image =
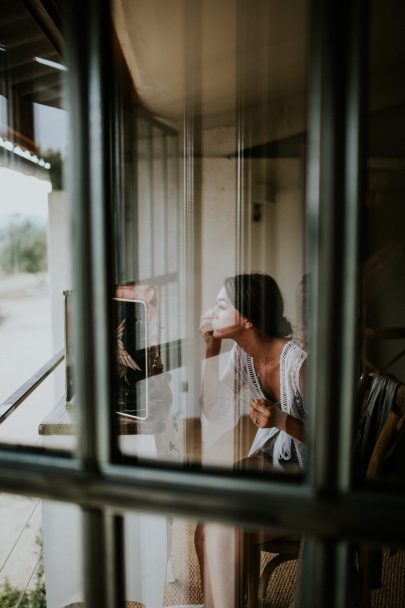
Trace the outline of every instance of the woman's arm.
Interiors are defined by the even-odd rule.
[[[307,378],[307,366],[306,359],[301,366],[299,373],[299,388],[304,404],[306,400]]]
[[[232,347],[231,351],[222,355],[220,353],[220,348],[221,340],[216,338],[216,344],[209,341],[204,337],[206,341],[206,358],[203,364],[201,393],[200,396],[200,406],[207,419],[213,422],[220,423],[227,419],[226,425],[232,419],[235,425],[235,416],[238,418],[239,407],[236,400],[240,391],[244,384],[240,367],[241,364],[236,343]]]
[[[217,401],[218,397],[220,383],[219,374],[219,357],[221,349],[221,339],[213,338],[213,330],[205,331],[205,320],[203,316],[199,328],[205,342],[205,360],[202,375],[202,389],[200,397],[200,404],[204,414],[208,417],[211,410]]]
[[[306,430],[304,421],[289,414],[281,410],[280,405],[269,400],[259,400],[250,401],[250,417],[254,424],[259,428],[270,428],[274,427],[284,431],[295,439],[305,443],[306,441]],[[303,400],[305,401],[306,385],[306,363],[304,362],[301,367],[299,376],[300,392]]]
[[[294,417],[287,413],[284,425],[286,427],[283,429],[287,434],[300,441],[304,443],[306,442],[306,430],[305,425],[303,421]]]

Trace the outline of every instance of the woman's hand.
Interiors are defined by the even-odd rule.
[[[270,428],[275,427],[281,430],[285,430],[286,426],[286,422],[288,414],[282,411],[278,403],[265,399],[250,400],[250,418],[255,425],[259,428]]]
[[[214,332],[212,326],[212,315],[210,311],[202,315],[200,319],[199,331],[200,331],[206,344],[206,357],[216,356],[220,353],[221,347],[221,338],[214,338]]]
[[[292,416],[281,410],[279,403],[264,399],[250,400],[250,418],[255,425],[259,428],[270,428],[275,427],[285,432],[294,438],[302,442],[306,442],[306,433],[303,421]]]

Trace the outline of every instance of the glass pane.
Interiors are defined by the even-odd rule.
[[[249,532],[243,529],[217,523],[207,523],[140,514],[125,514],[126,572],[126,601],[136,601],[146,608],[154,606],[179,607],[203,606],[207,608],[231,607],[242,606],[250,593],[280,608],[289,607],[294,597],[299,595],[301,565],[301,534],[278,530]],[[271,561],[276,558],[279,564],[270,575]],[[247,581],[251,581],[249,590]]]
[[[298,532],[275,529],[250,531],[214,522],[207,523],[140,512],[127,512],[123,515],[125,598],[127,608],[166,608],[200,606],[207,608],[226,606],[237,607],[238,601],[252,593],[280,608],[289,607],[294,597],[298,598],[302,577],[302,535]],[[7,526],[0,526],[2,544],[0,584],[0,598],[4,603],[11,593],[23,592],[27,584],[26,599],[34,600],[34,593],[38,594],[36,606],[40,608],[47,606],[84,607],[83,551],[81,511],[76,505],[1,495],[0,506],[9,521]],[[248,582],[257,578],[260,573],[261,577],[248,587]]]
[[[76,602],[82,602],[84,594],[83,550],[82,517],[80,508],[73,504],[50,501],[43,501],[43,534],[44,572],[46,591],[46,606],[76,606]]]
[[[397,76],[405,66],[405,43],[398,24],[405,11],[402,4],[395,5],[395,20],[392,4],[383,5],[372,1],[369,34],[369,87],[368,112],[366,116],[367,149],[366,168],[366,194],[362,211],[361,308],[361,320],[362,340],[359,366],[364,377],[359,397],[358,407],[364,406],[365,413],[360,421],[356,458],[360,476],[364,479],[377,439],[378,443],[367,477],[405,482],[402,464],[405,447],[405,437],[402,424],[405,413],[405,388],[398,385],[405,381],[405,291],[403,277],[405,252],[402,226],[405,221],[405,207],[403,201],[405,178],[405,153],[403,142],[405,107],[405,88]]]
[[[116,407],[122,422],[121,448],[124,453],[179,464],[193,462],[213,466],[235,467],[240,460],[255,455],[243,467],[299,472],[305,460],[304,362],[306,357],[303,304],[305,297],[305,173],[307,130],[306,112],[308,27],[306,2],[292,10],[286,5],[270,1],[236,2],[168,3],[154,0],[145,6],[124,0],[112,1],[117,40],[118,110],[123,125],[124,143],[117,149],[124,187],[116,183],[116,232],[117,270],[115,292],[117,351]],[[252,398],[258,400],[250,410]]]
[[[1,184],[0,207],[0,359],[1,375],[0,398],[0,436],[2,442],[38,444],[44,423],[58,402],[65,403],[65,381],[64,364],[60,363],[48,379],[14,410],[10,408],[17,398],[16,392],[40,370],[59,352],[64,353],[64,290],[70,289],[70,226],[67,196],[63,183],[68,141],[67,113],[63,97],[63,82],[66,69],[60,49],[56,49],[20,0],[1,3],[0,50],[0,178]]]

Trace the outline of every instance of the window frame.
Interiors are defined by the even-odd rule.
[[[351,477],[351,448],[356,339],[359,224],[359,203],[362,195],[361,170],[364,153],[363,131],[367,48],[367,5],[361,1],[330,3],[314,0],[311,7],[311,78],[309,98],[308,211],[308,267],[314,269],[309,285],[310,309],[311,359],[309,385],[311,451],[309,473],[303,483],[240,476],[228,471],[184,471],[158,464],[141,464],[130,469],[119,463],[115,445],[116,430],[109,406],[112,389],[112,331],[111,290],[114,262],[110,244],[112,187],[110,176],[112,165],[111,146],[114,140],[110,127],[114,110],[111,22],[108,0],[73,1],[66,3],[67,47],[69,54],[69,93],[72,137],[70,189],[75,221],[74,269],[75,309],[74,340],[81,348],[77,349],[77,384],[80,420],[77,458],[68,458],[30,448],[14,448],[0,444],[0,488],[5,491],[74,503],[82,507],[85,565],[85,600],[87,608],[115,608],[123,599],[123,534],[121,512],[130,509],[220,521],[260,528],[276,523],[284,528],[301,528],[310,538],[304,576],[304,604],[313,607],[329,605],[340,608],[347,605],[347,565],[349,542],[361,541],[405,543],[403,520],[405,497],[390,486],[353,489]],[[194,170],[192,149],[185,172],[190,175],[186,212],[195,232],[199,214],[191,195],[198,175]],[[338,55],[341,40],[348,41],[343,59]],[[195,117],[190,116],[189,133],[195,128]],[[341,421],[335,424],[337,410]]]

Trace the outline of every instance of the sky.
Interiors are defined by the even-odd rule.
[[[46,220],[48,212],[48,193],[51,192],[51,183],[33,176],[23,174],[5,167],[0,167],[0,222],[4,222],[8,217],[15,214],[26,215],[39,219]]]

